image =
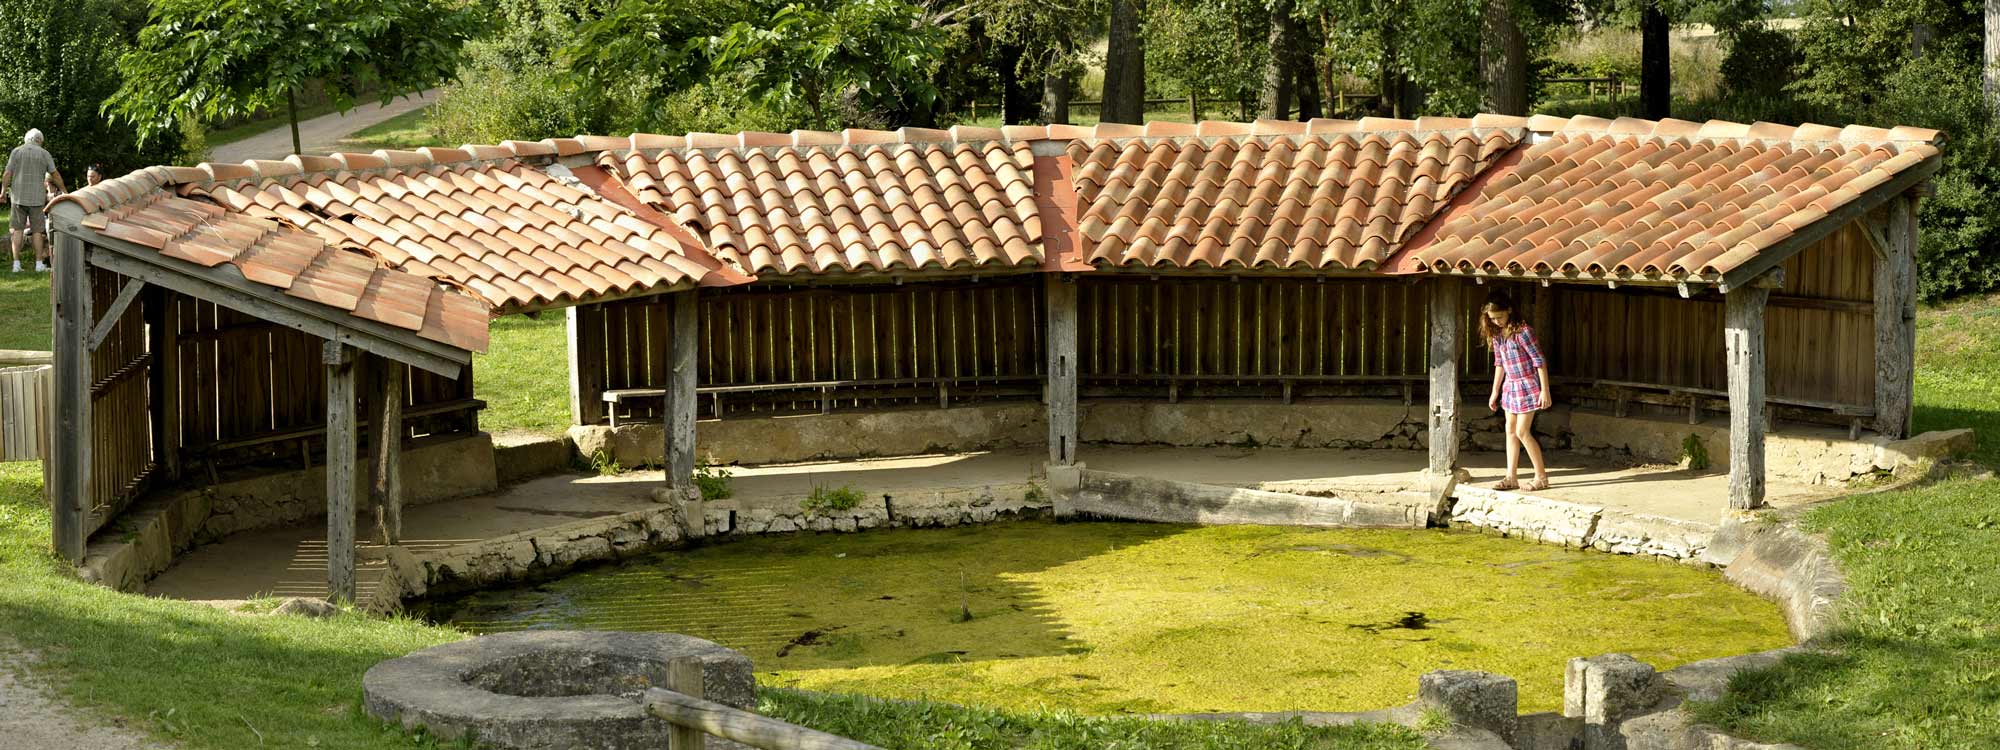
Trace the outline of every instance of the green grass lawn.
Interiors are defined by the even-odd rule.
[[[432,111],[428,106],[402,114],[356,132],[338,142],[336,151],[372,151],[376,149],[412,149],[422,146],[442,146],[437,137],[430,129]]]
[[[6,321],[5,325],[0,325],[0,349],[16,349],[46,351],[50,349],[52,320],[50,314],[49,273],[9,273],[12,264],[0,266],[0,321]],[[28,256],[32,248],[24,243],[23,255]],[[31,257],[23,265],[32,263]]]
[[[290,127],[291,117],[285,112],[279,112],[273,115],[251,120],[234,126],[210,130],[205,134],[207,145],[211,148],[234,142],[276,129]],[[330,102],[298,108],[297,118],[300,122],[339,111]],[[359,104],[369,101],[364,99]]]

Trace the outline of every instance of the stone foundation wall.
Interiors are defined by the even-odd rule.
[[[1297,448],[1375,448],[1424,449],[1425,443],[1424,404],[1406,406],[1399,401],[1365,399],[1301,401],[1290,404],[1267,400],[1208,400],[1171,403],[1160,401],[1091,400],[1080,404],[1079,429],[1084,443],[1136,445],[1274,447]]]
[[[697,447],[703,456],[718,463],[757,464],[981,451],[1044,446],[1047,432],[1043,406],[1034,402],[1012,402],[959,406],[946,409],[921,408],[760,418],[739,418],[697,421]],[[596,425],[570,427],[568,433],[579,455],[588,457],[601,452],[626,467],[659,466],[664,460],[664,437],[659,423],[636,423],[612,427]]]
[[[705,503],[706,532],[711,536],[748,535],[797,531],[826,531],[849,532],[877,528],[914,528],[948,526],[1039,516],[1053,507],[1047,493],[1039,484],[1024,482],[979,487],[949,488],[867,498],[853,509],[816,513],[804,511],[799,504],[807,496],[783,497],[746,504],[728,500]]]
[[[206,542],[240,532],[290,525],[326,515],[326,470],[323,464],[305,470],[271,473],[231,480],[189,491],[208,494],[213,510],[198,534],[198,541]],[[488,433],[478,434],[412,441],[402,456],[402,473],[406,507],[491,492],[497,488],[493,441]],[[366,466],[357,468],[357,486],[366,487]],[[364,501],[357,504],[357,515],[370,514]]]
[[[1647,555],[1682,561],[1696,561],[1707,549],[1716,527],[1705,524],[1602,507],[1559,501],[1462,485],[1454,490],[1454,501],[1449,512],[1449,521],[1551,544],[1621,554]]]
[[[1078,486],[1058,493],[1057,516],[1075,515],[1170,523],[1211,524],[1245,524],[1367,528],[1424,528],[1434,520],[1436,509],[1423,491],[1346,491],[1309,495],[1183,482],[1084,469],[1078,473]]]

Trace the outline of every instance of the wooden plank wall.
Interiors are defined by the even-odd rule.
[[[1283,386],[1271,379],[1288,376],[1353,378],[1353,382],[1309,386],[1316,392],[1382,391],[1400,393],[1403,384],[1426,376],[1425,287],[1401,279],[1189,278],[1085,275],[1080,278],[1079,356],[1088,391],[1101,395],[1129,390],[1135,395],[1159,395],[1167,377],[1198,378],[1183,389],[1186,394],[1277,395]],[[1230,375],[1254,380],[1230,381]]]
[[[182,411],[177,447],[189,459],[213,453],[220,464],[234,464],[270,458],[303,461],[297,439],[237,448],[216,448],[222,444],[238,443],[281,434],[325,429],[325,375],[321,360],[322,339],[182,294],[170,294],[171,323],[179,333],[172,364],[179,369],[179,398],[174,406]],[[451,379],[404,366],[406,410],[473,398],[471,377]],[[450,418],[411,421],[410,426],[414,435],[468,431],[477,427],[474,419],[449,414]],[[316,455],[318,442],[303,452]],[[324,441],[322,434],[299,439]]]
[[[937,380],[949,380],[950,401],[1036,397],[1043,360],[1040,277],[1028,275],[978,280],[821,287],[764,286],[700,292],[698,387],[766,386],[823,381],[905,381],[836,389],[835,408],[868,408],[938,403]],[[582,366],[603,372],[603,389],[665,387],[666,297],[652,296],[584,307],[581,316]],[[723,415],[780,413],[819,410],[819,390],[782,390],[724,395]],[[621,414],[637,419],[659,419],[659,399],[640,399],[621,406]],[[713,395],[701,399],[703,418],[713,416]]]
[[[35,365],[29,366],[0,368],[0,462],[40,460],[49,455],[48,433],[51,423],[53,398],[52,379],[53,365]]]
[[[1668,289],[1555,285],[1552,296],[1555,309],[1553,331],[1543,332],[1555,375],[1726,390],[1721,295],[1711,292],[1687,300]],[[1872,249],[1858,228],[1851,225],[1785,263],[1785,287],[1773,291],[1767,311],[1768,393],[1775,397],[1873,407]]]
[[[154,467],[147,408],[149,355],[146,350],[145,327],[140,304],[128,306],[100,346],[90,354],[91,394],[91,427],[90,478],[84,534],[89,535],[126,507],[140,492],[142,484]],[[91,267],[87,281],[94,316],[108,310],[125,279],[113,273]]]

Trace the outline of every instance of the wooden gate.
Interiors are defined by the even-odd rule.
[[[51,403],[50,382],[53,368],[49,365],[0,368],[0,462],[39,460],[46,455],[48,418]]]

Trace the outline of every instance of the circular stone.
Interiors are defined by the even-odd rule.
[[[519,749],[590,747],[611,750],[655,750],[666,747],[669,724],[647,716],[631,695],[666,683],[668,665],[677,658],[693,657],[702,663],[704,698],[747,710],[755,710],[755,684],[750,660],[745,655],[708,641],[679,634],[548,630],[516,632],[477,637],[431,648],[375,665],[363,676],[364,704],[369,715],[449,741],[469,734],[480,746]]]

